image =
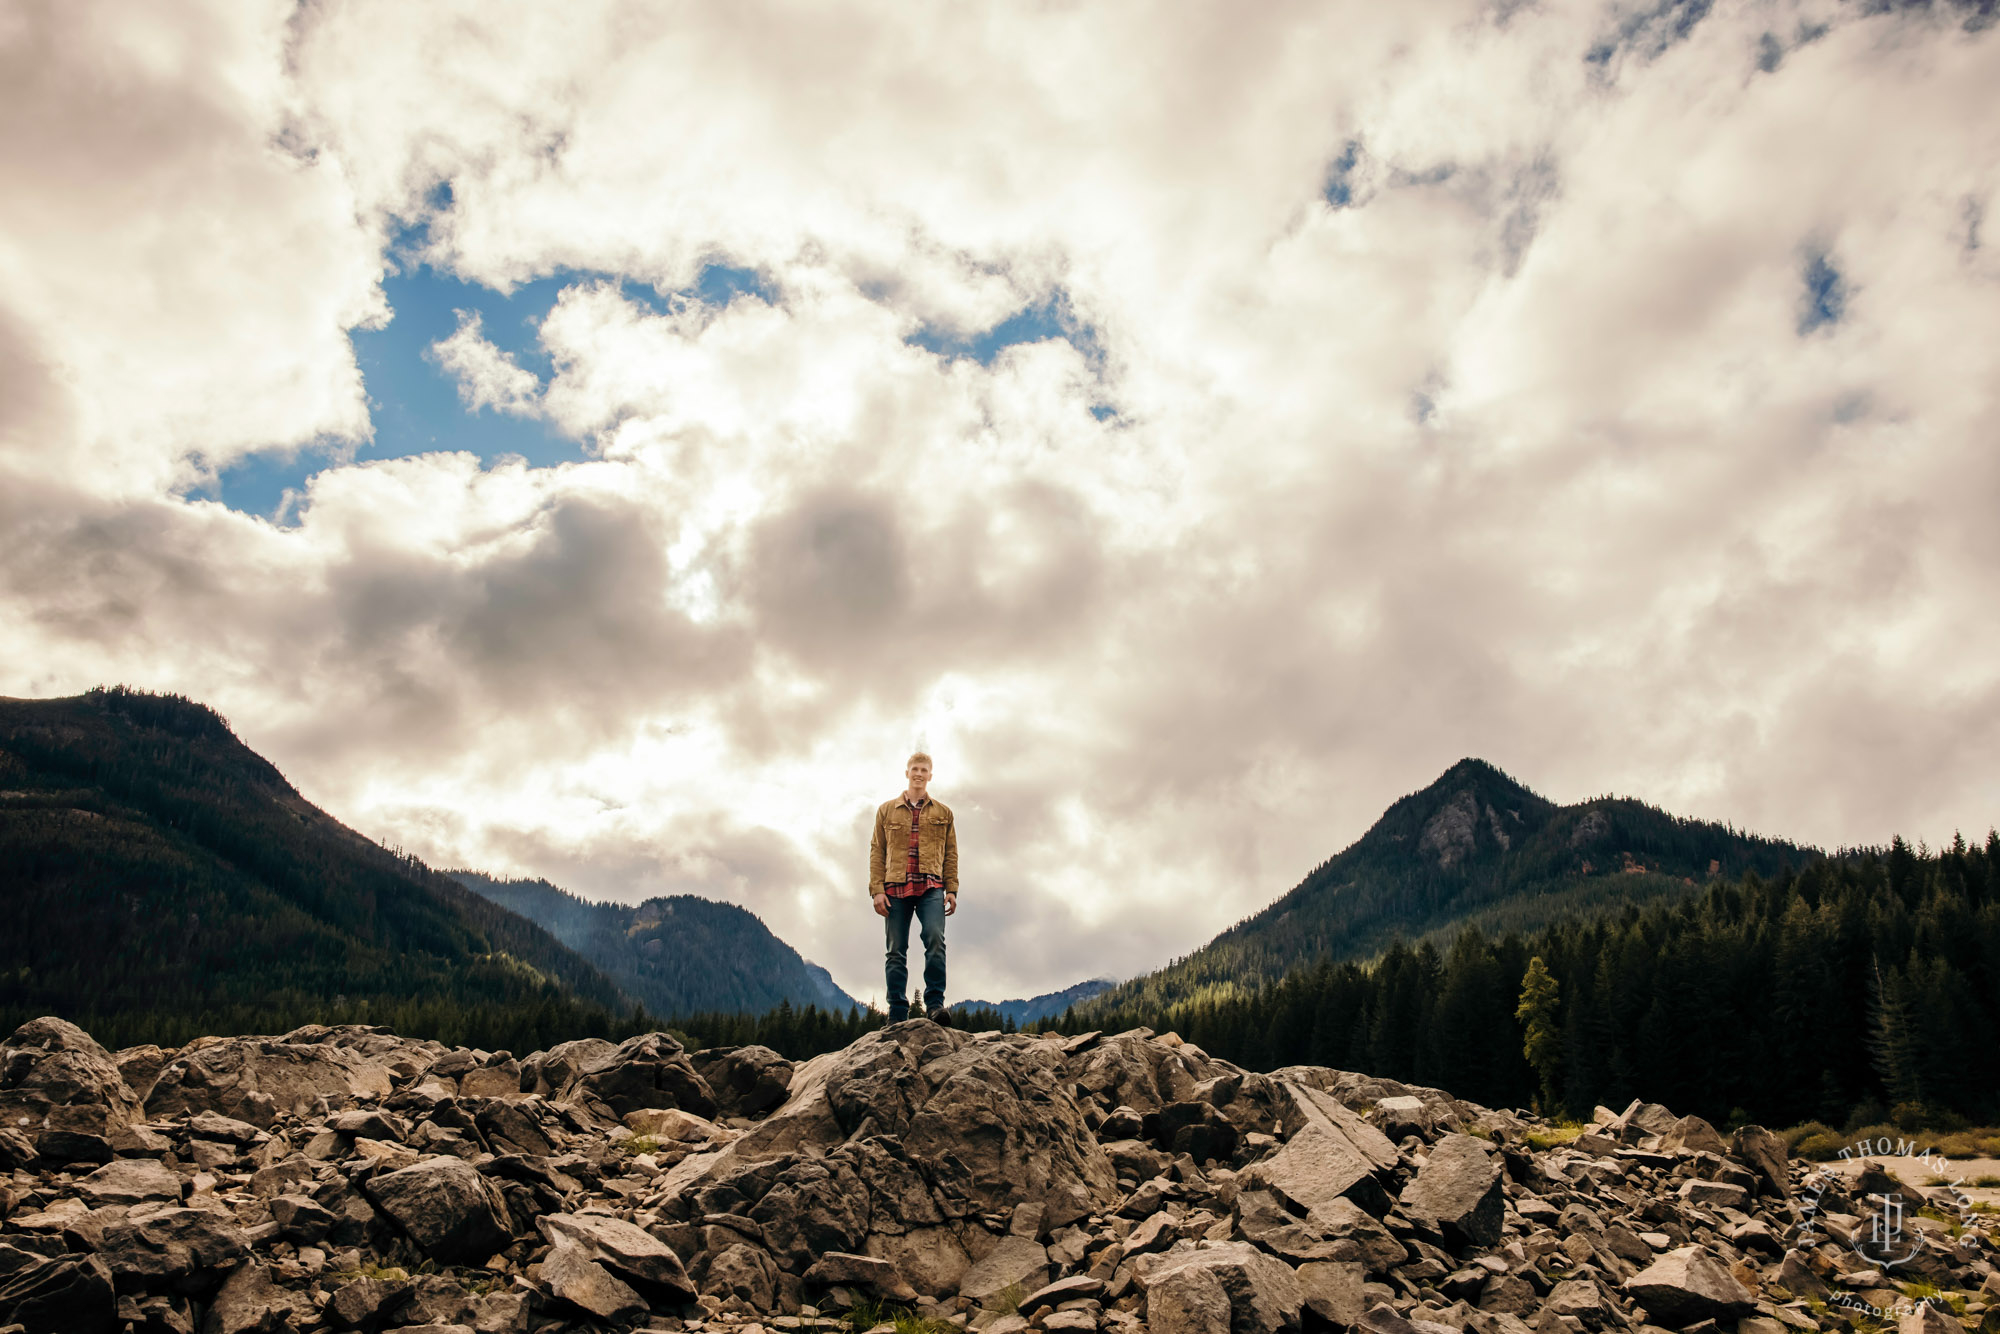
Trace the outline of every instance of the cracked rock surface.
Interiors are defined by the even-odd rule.
[[[1535,1118],[1360,1074],[1301,1066],[1259,1075],[1147,1030],[1073,1037],[963,1033],[913,1019],[796,1066],[757,1046],[689,1054],[663,1032],[615,1044],[588,1038],[518,1059],[354,1026],[107,1052],[72,1024],[44,1017],[16,1031],[0,1058],[0,1329],[77,1334],[314,1334],[353,1330],[470,1334],[831,1329],[846,1310],[883,1302],[984,1334],[1157,1330],[1174,1334],[1270,1334],[1327,1329],[1387,1334],[1785,1334],[1898,1324],[1908,1334],[2000,1331],[1988,1308],[2000,1289],[1984,1219],[1941,1224],[1920,1190],[1874,1168],[1849,1187],[1813,1180],[1774,1134],[1748,1126],[1727,1140],[1704,1121],[1639,1102],[1564,1143]],[[1902,1189],[1914,1228],[1911,1257],[1886,1273],[1856,1253],[1871,1194]],[[1917,1283],[1940,1300],[1914,1306],[1898,1285]]]

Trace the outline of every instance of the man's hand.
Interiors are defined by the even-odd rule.
[[[955,892],[946,894],[946,902],[945,915],[949,916],[954,914],[956,910],[957,896]]]
[[[879,916],[886,918],[888,914],[888,902],[886,893],[876,892],[872,897],[874,911]]]

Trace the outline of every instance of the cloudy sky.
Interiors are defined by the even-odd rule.
[[[1991,0],[1368,0],[1347,4],[564,4],[13,0],[0,27],[0,693],[47,697],[120,681],[210,701],[312,799],[368,834],[444,864],[542,876],[595,897],[693,892],[746,904],[858,996],[880,996],[880,934],[864,900],[868,818],[921,742],[961,828],[966,906],[953,924],[953,994],[1015,995],[1157,965],[1257,909],[1462,755],[1484,756],[1558,802],[1609,792],[1824,845],[1983,833],[2000,815],[2000,34]]]

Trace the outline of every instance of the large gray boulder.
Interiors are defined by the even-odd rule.
[[[1146,1324],[1154,1334],[1271,1334],[1298,1328],[1305,1295],[1292,1269],[1247,1243],[1233,1242],[1166,1256],[1146,1273]]]
[[[717,1190],[761,1163],[781,1162],[776,1176],[747,1177],[775,1197],[753,1208],[747,1195],[740,1206],[765,1225],[780,1263],[798,1245],[860,1253],[866,1234],[893,1235],[1038,1204],[1051,1230],[1112,1207],[1119,1198],[1116,1171],[1087,1128],[1065,1072],[1062,1043],[1026,1035],[968,1034],[916,1019],[872,1033],[844,1049],[807,1062],[794,1071],[787,1100],[763,1121],[717,1152],[691,1157],[668,1174],[663,1189],[670,1212],[714,1212],[730,1192]],[[797,1207],[776,1198],[787,1194],[802,1197]],[[789,1231],[786,1219],[807,1220]]]
[[[1502,1165],[1483,1140],[1467,1135],[1453,1134],[1442,1136],[1432,1148],[1425,1163],[1402,1192],[1399,1200],[1406,1215],[1441,1232],[1451,1246],[1475,1245],[1488,1248],[1498,1243],[1504,1219],[1504,1200],[1501,1185]]]
[[[213,1288],[229,1267],[249,1253],[245,1235],[230,1216],[202,1209],[168,1208],[105,1226],[96,1249],[109,1268],[120,1291],[151,1290],[170,1284],[181,1290],[200,1291]]]
[[[520,1063],[519,1088],[520,1093],[554,1097],[583,1069],[614,1053],[618,1045],[603,1039],[584,1038],[558,1044],[545,1051],[532,1054]]]
[[[509,1241],[505,1206],[493,1184],[459,1158],[439,1157],[370,1178],[363,1187],[367,1196],[381,1211],[395,1221],[425,1255],[442,1263],[482,1261]]]
[[[1722,1320],[1743,1315],[1751,1309],[1755,1300],[1722,1262],[1699,1246],[1687,1245],[1668,1252],[1645,1269],[1626,1280],[1622,1288],[1645,1307],[1652,1323],[1678,1328],[1706,1319]]]
[[[125,1083],[110,1053],[76,1025],[50,1015],[21,1024],[0,1048],[0,1123],[33,1139],[46,1130],[103,1137],[143,1119],[139,1100]]]
[[[1057,1045],[1034,1037],[972,1042],[921,1067],[920,1074],[929,1091],[911,1118],[903,1146],[933,1180],[940,1205],[950,1217],[1006,1212],[1021,1204],[1042,1204],[1047,1227],[1060,1228],[1111,1205],[1118,1197],[1115,1171],[1088,1130],[1072,1094]]]
[[[561,1241],[581,1248],[589,1259],[674,1301],[692,1300],[696,1294],[679,1257],[666,1244],[633,1223],[604,1214],[552,1214],[536,1218],[536,1226],[551,1243]]]
[[[1281,1197],[1296,1209],[1308,1211],[1351,1195],[1365,1208],[1377,1213],[1386,1212],[1386,1199],[1376,1176],[1377,1162],[1354,1141],[1344,1128],[1325,1118],[1311,1119],[1297,1129],[1276,1153],[1251,1165],[1244,1173],[1246,1183]]]
[[[1704,1152],[1720,1155],[1728,1152],[1728,1145],[1710,1123],[1699,1117],[1690,1115],[1679,1118],[1660,1134],[1656,1147],[1658,1151],[1679,1154],[1689,1154]]]
[[[76,1186],[79,1195],[95,1208],[110,1205],[133,1205],[151,1201],[179,1203],[182,1197],[184,1182],[178,1174],[154,1159],[139,1158],[118,1160],[104,1165],[80,1179]]]
[[[179,1051],[160,1071],[146,1102],[147,1115],[159,1120],[212,1112],[268,1129],[281,1112],[304,1116],[349,1105],[358,1099],[380,1099],[393,1092],[398,1054],[405,1048],[399,1040],[356,1025],[337,1029],[316,1026],[275,1037],[238,1037],[200,1040]]]
[[[787,1097],[794,1065],[769,1047],[754,1045],[703,1050],[689,1054],[694,1068],[707,1083],[722,1115],[756,1117],[780,1105]]]
[[[711,1119],[718,1111],[711,1089],[694,1067],[681,1044],[669,1034],[656,1032],[635,1036],[579,1068],[557,1095],[557,1100],[606,1109],[615,1121],[634,1111],[649,1108],[677,1108]]]
[[[1208,1073],[1206,1061],[1195,1061],[1193,1051],[1156,1041],[1148,1030],[1135,1030],[1119,1035],[1099,1037],[1066,1056],[1067,1080],[1085,1094],[1093,1095],[1108,1109],[1124,1105],[1142,1113],[1156,1113],[1169,1103],[1189,1100]]]
[[[623,1322],[644,1314],[649,1309],[645,1299],[591,1258],[584,1248],[565,1239],[557,1239],[541,1264],[542,1281],[554,1297],[605,1321]]]

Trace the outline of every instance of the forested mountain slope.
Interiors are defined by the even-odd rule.
[[[1422,791],[1398,800],[1359,841],[1313,870],[1299,885],[1190,955],[1084,1003],[1080,1015],[1228,997],[1273,983],[1300,964],[1372,958],[1396,940],[1446,939],[1468,924],[1491,933],[1531,931],[1575,913],[1684,897],[1712,879],[1730,879],[1752,870],[1768,876],[1819,857],[1813,850],[1670,814],[1634,800],[1605,797],[1567,806],[1554,805],[1481,760],[1466,758]]]
[[[654,1014],[673,1016],[720,1012],[762,1013],[788,1001],[793,1007],[847,1010],[859,1004],[833,984],[827,972],[809,963],[746,908],[687,895],[654,898],[637,905],[591,902],[542,880],[499,880],[474,871],[451,873],[477,893],[537,923],[596,965]]]
[[[632,1004],[602,972],[536,925],[419,863],[372,843],[305,801],[274,767],[242,744],[215,712],[191,701],[118,688],[60,700],[0,699],[0,895],[9,929],[0,935],[0,1031],[43,1013],[63,1015],[111,1042],[178,1041],[203,1032],[280,1031],[304,1022],[362,1019],[493,1046],[529,1046],[611,1029]]]
[[[1747,1119],[1785,1126],[1816,1117],[1836,1126],[1954,1127],[1954,1116],[1987,1124],[2000,1115],[2000,1052],[1990,1039],[2000,1021],[2000,836],[1990,833],[1982,847],[1959,840],[1935,854],[1901,843],[1812,861],[1794,871],[1713,882],[1688,898],[1588,912],[1531,933],[1494,937],[1466,926],[1447,947],[1395,944],[1371,965],[1321,962],[1258,992],[1064,1018],[1057,1028],[1170,1028],[1206,1051],[1258,1069],[1320,1063],[1421,1084],[1443,1084],[1492,1105],[1528,1105],[1586,1118],[1595,1105],[1623,1106],[1635,1097],[1666,1102],[1718,1122]],[[1555,1037],[1531,1063],[1526,1038],[1530,1016]],[[1533,961],[1540,961],[1545,984],[1537,1001],[1525,983]]]

